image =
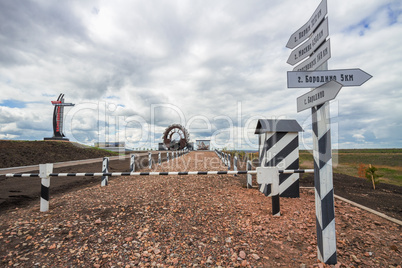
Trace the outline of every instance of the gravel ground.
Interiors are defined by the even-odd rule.
[[[317,260],[316,247],[314,191],[303,189],[300,198],[281,198],[281,217],[272,217],[271,212],[271,200],[256,190],[243,188],[245,176],[209,175],[205,176],[164,176],[122,177],[110,179],[108,187],[93,186],[68,193],[51,196],[49,213],[40,213],[38,203],[23,208],[5,211],[0,217],[0,264],[4,267],[203,267],[328,267]],[[338,264],[334,267],[401,267],[402,234],[400,226],[340,201],[335,201],[338,256]],[[205,170],[226,170],[213,152],[193,152],[169,163],[164,163],[158,170],[162,171]]]

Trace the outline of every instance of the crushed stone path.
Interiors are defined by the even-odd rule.
[[[120,177],[110,179],[107,187],[98,185],[51,197],[49,212],[39,213],[39,202],[23,208],[7,211],[0,216],[0,266],[5,267],[329,267],[317,261],[316,244],[314,191],[302,189],[300,198],[281,198],[281,217],[272,217],[271,212],[271,199],[253,189],[244,188],[246,175],[207,175],[201,176],[189,175],[185,176],[164,176]],[[341,201],[335,200],[338,255],[338,263],[335,267],[400,267],[402,246],[401,227]],[[193,152],[157,167],[152,171],[187,171],[226,170],[214,152]]]

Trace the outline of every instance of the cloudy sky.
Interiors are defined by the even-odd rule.
[[[223,0],[83,1],[15,1],[1,0],[0,8],[0,139],[37,140],[52,136],[52,100],[56,100],[60,93],[65,93],[65,101],[75,103],[74,107],[66,108],[64,132],[70,140],[91,145],[97,141],[125,141],[128,148],[156,147],[166,127],[174,123],[182,124],[189,130],[192,139],[211,139],[214,146],[241,149],[255,149],[257,140],[254,130],[258,119],[296,119],[305,131],[299,138],[303,147],[311,148],[311,111],[296,112],[296,98],[310,90],[305,88],[287,88],[287,72],[294,68],[286,62],[292,50],[285,47],[290,35],[305,24],[321,1],[315,0],[298,1],[294,0]],[[360,68],[374,77],[360,87],[344,87],[331,105],[331,113],[333,148],[402,148],[402,0],[328,0],[329,36],[331,40],[331,58],[328,62],[329,69]]]

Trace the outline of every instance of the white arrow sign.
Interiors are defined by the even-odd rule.
[[[365,72],[360,69],[344,69],[342,70],[325,70],[321,71],[291,72],[287,72],[287,78],[288,88],[313,88],[318,87],[328,82],[333,80],[339,82],[342,86],[347,87],[360,86],[367,81],[373,76]]]
[[[306,60],[301,63],[295,67],[294,67],[293,71],[305,71],[314,70],[321,65],[327,61],[331,56],[330,43],[330,39],[329,39],[324,43]]]
[[[324,18],[327,13],[327,0],[323,0],[317,8],[307,23],[306,23],[299,29],[294,33],[291,36],[287,43],[286,47],[292,49],[294,48],[308,38],[310,35],[317,27]]]
[[[301,61],[311,55],[315,49],[321,45],[326,39],[329,35],[328,24],[328,18],[321,23],[321,24],[313,34],[309,40],[294,50],[290,55],[287,61],[288,64],[293,65]]]
[[[342,87],[343,86],[339,83],[335,81],[331,81],[297,98],[297,112],[299,112],[326,102],[335,98]]]

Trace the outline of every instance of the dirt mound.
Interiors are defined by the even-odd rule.
[[[86,146],[76,143],[61,141],[18,141],[0,140],[0,168],[34,165],[46,163],[51,163],[68,161],[85,159],[98,158],[106,156],[117,155],[116,153],[112,153],[108,151]]]

